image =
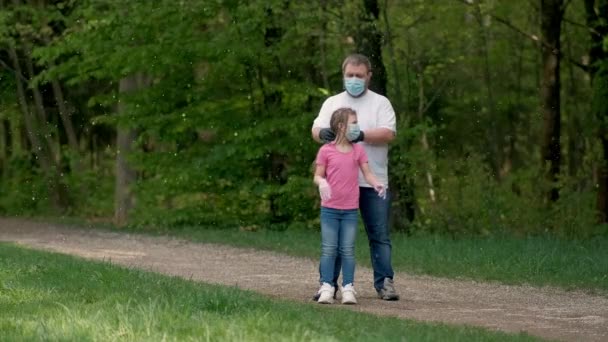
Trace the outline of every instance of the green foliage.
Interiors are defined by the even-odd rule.
[[[515,173],[500,183],[496,182],[487,166],[480,157],[472,155],[464,160],[457,160],[438,166],[437,174],[448,175],[436,180],[436,201],[432,202],[426,193],[419,195],[421,216],[411,231],[420,233],[447,234],[453,236],[492,236],[497,237],[511,235],[519,236],[540,235],[551,235],[569,239],[586,238],[597,236],[606,236],[606,227],[597,224],[595,220],[594,193],[590,191],[580,192],[575,184],[563,184],[559,201],[550,207],[537,200],[547,187],[540,179],[538,174]]]
[[[438,179],[436,204],[427,199],[421,200],[421,211],[425,213],[425,218],[420,221],[422,230],[434,233],[449,233],[453,235],[465,234],[469,235],[488,235],[492,233],[501,233],[507,228],[511,228],[507,220],[512,214],[504,211],[509,209],[506,205],[509,201],[498,191],[498,187],[491,178],[486,166],[479,159],[473,156],[463,161],[454,161],[445,166],[451,170],[446,173],[441,173],[444,177]]]
[[[606,132],[608,122],[606,122],[608,117],[608,60],[606,63],[602,63],[599,67],[599,69],[595,76],[593,83],[593,100],[591,106],[592,111],[601,124],[602,131]]]
[[[31,166],[35,161],[28,155],[15,156],[8,160],[6,167],[7,171],[4,175],[2,188],[0,186],[0,213],[7,215],[23,215],[27,216],[36,214],[43,215],[49,211],[45,197],[48,196],[43,176],[36,167]]]
[[[0,213],[8,215],[43,216],[52,214],[52,210],[47,203],[48,190],[44,179],[44,175],[38,167],[34,166],[35,158],[30,155],[12,156],[8,163],[7,168],[8,172],[4,173],[3,185],[0,189]],[[88,170],[77,173],[67,172],[61,174],[62,180],[69,189],[74,189],[68,195],[71,204],[66,214],[83,216],[91,218],[105,218],[113,215],[113,203],[112,198],[114,187],[114,178],[110,167],[106,166],[100,170]],[[70,156],[65,156],[64,166],[69,165]]]
[[[390,153],[391,188],[395,194],[395,227],[402,231],[447,233],[452,235],[553,234],[565,237],[589,237],[606,231],[593,223],[595,189],[590,178],[601,157],[595,136],[605,90],[601,76],[596,83],[592,103],[586,74],[564,62],[563,141],[564,162],[561,200],[549,207],[543,201],[543,183],[539,178],[539,143],[543,122],[538,113],[539,66],[537,45],[495,18],[504,18],[523,32],[538,32],[536,10],[529,4],[489,1],[467,5],[461,2],[395,1],[380,2],[380,20],[362,27],[363,7],[360,1],[298,2],[274,1],[159,1],[73,0],[48,3],[42,6],[7,4],[0,13],[0,41],[3,57],[9,46],[15,46],[23,64],[31,52],[35,63],[26,96],[30,99],[32,86],[41,88],[63,177],[70,190],[70,215],[112,217],[113,196],[115,133],[117,126],[137,129],[135,151],[127,158],[139,175],[133,190],[137,201],[129,223],[135,226],[237,226],[246,228],[269,227],[277,230],[318,226],[318,195],[311,183],[310,165],[319,146],[310,139],[310,127],[324,98],[342,90],[341,60],[357,46],[357,32],[374,26],[384,34],[383,60],[387,70],[389,96],[398,114],[398,134]],[[15,93],[15,74],[3,67],[0,85],[0,123],[10,125],[15,151],[9,153],[2,182],[1,211],[8,213],[45,212],[47,204],[37,202],[48,197],[36,163],[20,164],[21,150],[30,150]],[[63,87],[81,149],[70,153],[51,85],[54,80]],[[588,55],[587,30],[564,23],[564,43],[570,56]],[[119,90],[120,81],[134,75],[150,80],[147,86],[128,94]],[[575,22],[585,22],[584,6],[573,2],[566,11]],[[429,199],[429,174],[434,181],[435,203]]]

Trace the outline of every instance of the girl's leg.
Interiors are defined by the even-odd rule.
[[[354,251],[358,220],[358,210],[353,210],[344,211],[340,222],[339,241],[339,253],[342,263],[343,286],[354,282],[355,260]]]
[[[338,254],[338,246],[340,225],[339,214],[338,210],[322,207],[320,220],[321,222],[321,255],[320,264],[321,282],[332,284],[333,280],[335,264],[335,260]]]

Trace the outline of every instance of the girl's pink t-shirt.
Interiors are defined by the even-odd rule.
[[[345,153],[339,152],[334,142],[323,145],[318,152],[316,160],[316,165],[324,165],[326,168],[326,179],[331,189],[331,199],[320,202],[323,207],[346,210],[347,209],[357,209],[359,206],[359,187],[358,178],[359,170],[361,165],[368,162],[368,158],[364,149],[360,144],[352,144],[352,151]]]

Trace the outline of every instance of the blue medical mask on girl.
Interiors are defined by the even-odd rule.
[[[346,137],[348,141],[352,141],[358,138],[360,134],[360,128],[358,124],[356,123],[350,123],[347,128],[346,135]]]
[[[360,78],[356,77],[352,77],[348,78],[344,78],[344,85],[346,90],[351,96],[356,97],[360,96],[365,90],[366,88],[365,79]]]

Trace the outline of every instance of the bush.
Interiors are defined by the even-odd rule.
[[[451,171],[438,172],[447,176],[436,180],[437,201],[433,202],[420,194],[426,194],[425,183],[419,182],[418,200],[419,214],[413,228],[414,233],[448,234],[454,236],[523,236],[547,234],[567,238],[586,238],[601,234],[606,234],[606,227],[595,224],[594,195],[592,191],[583,192],[562,184],[559,200],[551,205],[545,205],[542,201],[546,188],[535,174],[522,172],[513,174],[499,183],[494,179],[481,158],[473,156],[464,160],[438,166]]]
[[[25,155],[14,156],[8,161],[6,171],[3,176],[0,188],[0,213],[7,215],[31,215],[35,214],[40,215],[49,212],[48,192],[45,184],[43,175],[38,168],[32,166],[32,161]]]
[[[283,185],[270,184],[243,184],[239,187],[232,187],[218,192],[204,191],[182,192],[171,195],[157,191],[158,187],[151,182],[142,182],[137,189],[137,205],[132,218],[132,226],[190,226],[194,225],[203,226],[235,226],[248,230],[263,227],[280,230],[284,230],[293,226],[310,226],[309,222],[316,218],[318,209],[318,200],[310,179],[294,176],[289,178],[287,183]]]

